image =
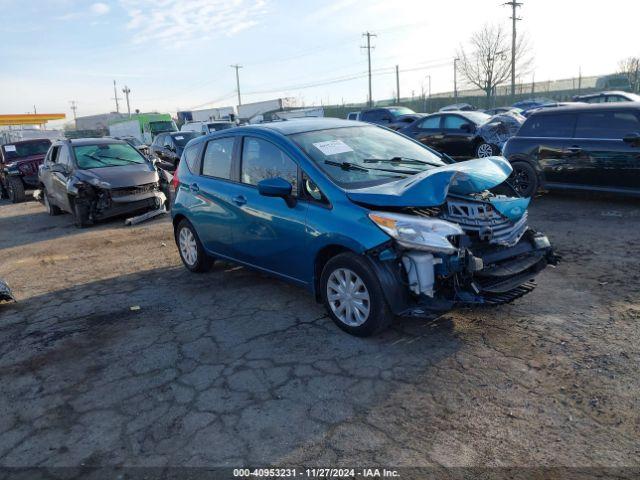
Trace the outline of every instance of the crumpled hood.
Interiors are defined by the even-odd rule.
[[[78,179],[98,187],[107,189],[112,188],[121,188],[142,185],[159,181],[158,175],[154,167],[148,163],[136,164],[82,170],[78,170],[75,175]]]
[[[476,159],[435,168],[404,179],[377,186],[361,189],[347,190],[347,195],[351,201],[374,206],[389,207],[428,207],[442,205],[449,193],[464,195],[480,192],[494,187],[505,181],[512,172],[512,168],[508,161],[502,157],[495,156],[486,158]]]

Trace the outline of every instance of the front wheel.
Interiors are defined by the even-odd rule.
[[[206,253],[192,224],[188,220],[183,219],[176,228],[174,233],[176,242],[179,250],[180,256],[184,264],[191,272],[202,273],[210,270],[214,262],[212,258]]]
[[[353,335],[364,337],[370,336],[383,330],[391,324],[393,316],[387,304],[378,278],[366,259],[361,256],[351,253],[342,253],[330,259],[324,268],[321,277],[320,285],[323,302],[330,316],[339,328]]]
[[[521,196],[526,197],[533,197],[537,191],[539,186],[538,176],[534,168],[529,163],[520,161],[521,162],[513,162],[512,165],[513,171],[508,180],[508,181]]]
[[[492,156],[497,155],[497,149],[491,144],[485,142],[481,142],[476,148],[476,158],[486,158]]]
[[[21,179],[14,177],[8,177],[7,179],[6,186],[9,200],[13,203],[19,203],[24,202],[26,197],[24,185]]]

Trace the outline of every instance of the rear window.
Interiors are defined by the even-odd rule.
[[[548,114],[542,115],[538,114],[527,119],[518,132],[518,136],[523,137],[548,137],[563,138],[572,137],[575,123],[575,114]]]
[[[227,179],[231,179],[231,167],[233,150],[235,139],[232,137],[213,140],[208,142],[203,160],[202,174],[206,176]]]
[[[37,155],[41,155],[46,154],[51,144],[51,140],[41,140],[32,142],[9,144],[2,146],[5,158],[8,160],[18,158],[22,158]]]
[[[575,138],[591,138],[614,139],[620,139],[632,133],[640,133],[640,122],[637,115],[632,112],[606,111],[602,112],[586,112],[578,114],[577,119],[575,133]]]

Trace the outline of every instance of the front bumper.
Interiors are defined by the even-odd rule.
[[[144,195],[143,198],[132,198],[128,201],[124,202],[120,201],[112,201],[107,208],[97,209],[93,217],[97,220],[101,220],[129,214],[140,213],[147,211],[161,208],[166,199],[161,192],[156,192],[150,195]]]
[[[453,256],[439,256],[434,267],[433,295],[413,294],[408,287],[411,283],[401,259],[407,252],[397,251],[393,244],[386,245],[368,253],[371,259],[393,313],[400,316],[418,316],[437,311],[445,311],[457,306],[474,305],[494,305],[510,302],[532,291],[535,287],[534,278],[549,265],[558,262],[547,237],[528,229],[518,243],[511,247],[483,244],[468,244],[460,247],[460,254]]]

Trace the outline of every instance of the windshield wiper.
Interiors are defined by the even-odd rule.
[[[100,158],[105,158],[123,161],[129,163],[139,163],[132,160],[121,157],[115,157],[111,156],[99,155]]]
[[[105,165],[111,165],[107,162],[104,162],[100,157],[93,154],[88,154],[86,153],[82,156],[88,157]]]
[[[423,160],[419,160],[407,157],[396,156],[389,159],[367,159],[361,160],[365,163],[376,163],[380,162],[391,163],[399,163],[421,165],[426,165],[439,166],[439,165]]]
[[[324,163],[332,166],[336,166],[341,168],[344,170],[354,170],[367,172],[369,169],[355,164],[350,162],[337,162],[329,160],[325,160]]]

